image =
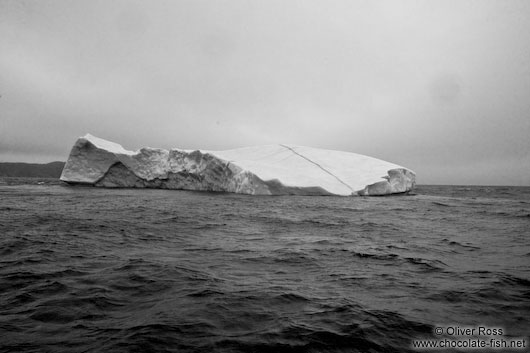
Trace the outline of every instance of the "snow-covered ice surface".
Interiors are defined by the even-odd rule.
[[[395,164],[359,154],[291,145],[272,145],[248,147],[222,151],[192,151],[176,149],[167,150],[152,148],[143,148],[135,152],[126,150],[120,145],[88,134],[77,140],[72,149],[60,179],[73,185],[79,183],[105,187],[140,187],[231,192],[250,194],[269,195],[289,194],[304,195],[382,195],[408,192],[415,186],[415,173]]]

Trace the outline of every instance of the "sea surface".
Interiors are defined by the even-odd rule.
[[[527,348],[530,325],[530,187],[418,186],[411,195],[367,198],[355,197],[246,196],[233,194],[141,189],[106,189],[66,186],[55,180],[0,178],[0,352],[417,352],[412,341],[419,339],[439,339],[434,330],[441,326],[449,339],[448,328],[501,328],[503,340],[525,337]]]

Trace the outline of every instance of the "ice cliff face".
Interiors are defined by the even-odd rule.
[[[381,195],[409,192],[415,185],[415,173],[397,165],[369,157],[352,153],[288,145],[274,145],[250,147],[223,151],[190,151],[175,149],[167,150],[152,148],[143,148],[135,152],[126,150],[120,145],[87,134],[76,141],[64,168],[60,179],[71,184],[87,184],[103,187],[127,187],[175,189],[230,192],[257,195]]]

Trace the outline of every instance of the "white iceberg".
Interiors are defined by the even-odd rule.
[[[171,149],[143,148],[135,152],[126,150],[121,145],[87,134],[76,141],[67,160],[60,179],[70,184],[87,184],[102,187],[157,188],[229,192],[256,195],[339,195],[343,196],[366,195],[384,195],[409,192],[415,186],[415,173],[401,166],[370,157],[353,153],[290,145],[270,145],[241,148],[223,151],[211,151]]]

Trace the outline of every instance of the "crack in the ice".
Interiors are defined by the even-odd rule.
[[[344,185],[352,191],[352,193],[356,193],[355,192],[349,185],[344,182],[338,177],[323,167],[319,164],[313,161],[296,151],[292,148],[286,145],[280,144],[280,146],[281,146],[288,149],[297,155],[303,158],[309,162],[315,165],[322,170],[333,177],[342,184]]]

